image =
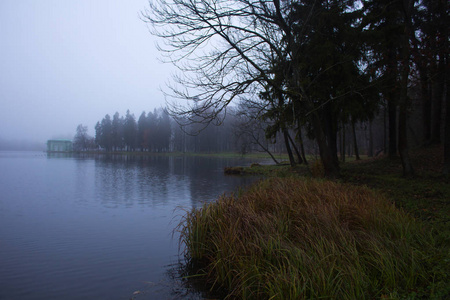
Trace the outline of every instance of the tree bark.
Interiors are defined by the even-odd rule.
[[[430,139],[431,144],[441,144],[441,128],[442,108],[445,80],[444,81],[445,66],[443,61],[443,57],[440,57],[438,65],[438,71],[436,75],[436,81],[432,85],[432,114],[431,137],[431,141]]]
[[[301,164],[303,163],[303,160],[301,155],[298,149],[298,148],[292,138],[288,132],[287,135],[292,146],[293,147],[298,159],[298,163]]]
[[[290,165],[293,167],[295,166],[295,160],[290,146],[289,135],[287,129],[283,128],[285,129],[282,129],[283,134],[285,142],[286,149],[288,153]]]
[[[354,142],[354,148],[356,160],[361,160],[360,156],[359,155],[358,147],[357,142],[356,130],[355,125],[355,121],[352,121],[353,140]]]
[[[383,152],[386,156],[387,152],[387,128],[386,111],[386,106],[385,104],[383,111]]]
[[[300,128],[298,132],[298,138],[300,145],[300,149],[302,157],[304,164],[308,165],[308,162],[306,158],[304,147],[302,135],[301,128]]]
[[[388,101],[388,118],[389,122],[388,129],[388,153],[389,157],[396,157],[397,155],[397,105],[395,99],[395,93],[391,93],[390,98]]]
[[[275,163],[276,164],[278,165],[279,163],[267,147],[264,146],[256,136],[252,133],[251,136],[257,145],[259,145],[265,152],[269,154],[272,159]]]
[[[392,158],[397,156],[397,112],[398,83],[398,70],[397,51],[395,45],[390,45],[387,52],[387,67],[386,76],[388,85],[384,88],[388,89],[385,91],[387,100],[388,112],[388,156]],[[393,20],[389,20],[389,22],[396,22]]]
[[[268,148],[264,147],[261,143],[257,142],[258,144],[265,152],[269,154],[272,159],[275,163],[277,165],[279,165],[279,162],[277,160],[269,150]]]
[[[370,120],[369,123],[369,142],[368,157],[373,157],[373,150],[374,152],[373,145],[373,135],[372,120]]]
[[[314,113],[312,117],[313,127],[318,146],[320,155],[322,162],[324,168],[325,176],[331,178],[336,178],[340,176],[340,170],[336,155],[333,152],[329,144],[328,146],[326,135],[325,135],[322,123],[317,113]]]
[[[399,103],[399,116],[398,133],[399,131],[398,147],[403,169],[403,175],[406,177],[410,177],[414,175],[414,170],[411,163],[408,150],[407,127],[407,118],[408,98],[407,91],[408,79],[410,71],[409,63],[410,61],[410,48],[409,39],[411,32],[410,22],[411,16],[410,12],[414,1],[410,0],[405,2],[406,6],[403,7],[404,11],[404,31],[402,37],[401,53],[402,57],[400,94]]]
[[[429,81],[427,73],[427,70],[425,66],[420,66],[419,69],[421,87],[422,109],[422,116],[423,138],[423,143],[426,144],[430,142],[431,138],[431,99],[430,94]]]
[[[344,162],[345,162],[346,146],[346,139],[345,130],[346,130],[344,122],[342,122],[342,126],[341,143],[341,161]]]
[[[449,94],[450,86],[450,80],[448,72],[446,72],[446,107],[445,128],[444,153],[444,163],[443,172],[448,178],[450,175],[450,92]],[[448,54],[446,58],[447,60],[447,64],[449,64],[448,59]]]
[[[444,47],[443,47],[445,55],[443,56],[444,60],[444,80],[446,89],[445,94],[446,109],[445,120],[445,128],[444,151],[444,164],[443,171],[447,178],[450,176],[450,78],[449,69],[450,65],[448,47],[449,47],[448,40],[448,27],[445,27],[443,37],[444,43]],[[447,25],[450,18],[447,14],[443,16],[447,21],[443,23]],[[444,6],[446,11],[448,11],[448,1],[444,1]]]
[[[329,104],[324,107],[326,107],[325,112],[325,131],[327,139],[327,144],[330,149],[334,161],[338,164],[338,152],[337,143],[338,125],[338,121],[336,121],[336,118],[331,111],[331,105]]]

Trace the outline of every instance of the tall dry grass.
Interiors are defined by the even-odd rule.
[[[382,197],[368,189],[326,181],[286,178],[263,181],[240,195],[224,195],[217,201],[188,212],[180,226],[181,241],[185,246],[185,257],[203,268],[199,271],[213,286],[226,288],[231,298],[252,299],[315,299],[322,298],[347,299],[399,298],[414,295],[433,295],[433,283],[439,275],[433,269],[441,254],[436,246],[431,232],[423,228],[422,224],[396,208]]]

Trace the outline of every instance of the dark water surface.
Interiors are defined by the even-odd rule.
[[[185,289],[178,278],[173,278],[178,260],[178,237],[173,231],[185,209],[199,206],[202,202],[211,201],[224,192],[234,190],[239,186],[249,184],[256,179],[223,175],[223,167],[230,165],[248,165],[253,161],[197,157],[136,157],[116,156],[81,157],[30,152],[0,152],[0,299],[202,299],[199,293]]]

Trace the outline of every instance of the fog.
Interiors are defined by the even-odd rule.
[[[0,141],[44,143],[51,138],[72,138],[75,132],[77,125],[81,123],[88,127],[89,134],[93,136],[95,123],[103,118],[108,112],[111,116],[116,110],[123,116],[128,109],[138,117],[141,112],[164,106],[164,97],[161,90],[170,75],[170,65],[159,62],[159,54],[155,45],[155,40],[148,31],[147,25],[139,18],[139,14],[148,6],[148,0],[82,0],[72,1],[50,0],[1,0],[0,8]]]

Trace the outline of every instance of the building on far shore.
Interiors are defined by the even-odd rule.
[[[70,140],[62,139],[58,139],[56,140],[48,140],[47,143],[47,152],[69,152],[73,151],[73,142]]]

